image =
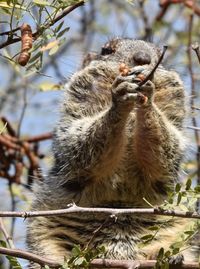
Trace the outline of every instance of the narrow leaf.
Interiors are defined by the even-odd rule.
[[[59,32],[57,36],[57,38],[58,38],[64,35],[64,33],[69,31],[70,27],[66,27],[66,28]]]
[[[192,183],[192,182],[191,178],[189,178],[186,183],[186,187],[185,190],[190,190]]]
[[[48,2],[43,0],[33,0],[33,1],[36,5],[43,6],[50,6],[52,5]]]

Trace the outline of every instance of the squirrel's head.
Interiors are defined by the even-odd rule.
[[[141,40],[137,40],[125,38],[115,38],[103,45],[100,53],[92,53],[87,55],[84,61],[84,66],[88,65],[91,61],[96,60],[111,61],[120,63],[124,63],[130,67],[132,67],[142,65],[155,65],[158,61],[159,58],[161,54],[160,50],[154,45],[151,43],[146,42]]]

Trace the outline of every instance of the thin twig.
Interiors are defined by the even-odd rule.
[[[200,110],[200,108],[195,106],[192,106],[191,108],[196,110]]]
[[[28,89],[24,88],[23,99],[23,105],[19,121],[16,134],[16,137],[19,141],[20,137],[20,133],[22,124],[27,106],[27,90]],[[22,173],[17,173],[18,171],[18,169],[17,169],[19,161],[21,161],[22,157],[21,151],[20,150],[16,150],[15,153],[15,163],[14,161],[15,169],[15,177],[16,181],[21,182],[20,178],[21,174]],[[14,193],[12,187],[12,181],[9,181],[9,190],[11,198],[11,201],[12,211],[15,211],[16,207],[16,201]],[[12,218],[11,227],[11,236],[14,237],[15,227],[16,218],[14,217]]]
[[[28,169],[28,179],[36,178],[41,180],[42,176],[39,164],[39,159],[44,157],[44,155],[39,153],[38,148],[38,142],[48,139],[52,139],[52,133],[46,133],[27,138],[20,138],[19,135],[23,117],[25,112],[25,108],[27,105],[26,99],[24,96],[24,104],[21,115],[17,131],[15,131],[10,122],[4,117],[0,118],[3,122],[5,126],[4,128],[8,132],[2,132],[0,135],[0,158],[3,164],[0,170],[0,177],[6,178],[10,184],[14,183],[24,185],[21,181],[21,177],[23,174],[23,168]],[[10,176],[11,167],[14,166],[15,170],[15,174]],[[25,159],[29,161],[29,165],[27,167],[27,161],[24,161]],[[11,211],[15,211],[13,207]],[[11,185],[10,188],[11,193]],[[11,200],[14,201],[14,199]]]
[[[16,133],[14,129],[10,123],[7,119],[6,117],[2,116],[0,119],[5,125],[6,123],[6,128],[10,135],[15,136],[16,136]]]
[[[11,31],[9,31],[11,30],[0,33],[0,36],[7,35],[11,35]],[[18,28],[12,29],[12,33],[16,32],[16,31],[20,30],[20,27],[16,27]]]
[[[145,34],[144,32],[144,40],[151,42],[152,40],[152,27],[150,26],[149,19],[145,11],[145,6],[144,8],[145,0],[140,0],[139,3],[139,8],[142,20],[143,20]]]
[[[159,13],[156,18],[157,21],[158,19],[158,21],[162,19],[168,9],[170,5],[175,4],[183,4],[187,7],[193,10],[193,11],[196,15],[200,16],[200,8],[197,4],[196,6],[196,0],[160,0],[160,6],[162,9]]]
[[[28,88],[24,87],[23,98],[23,104],[21,113],[19,121],[17,128],[17,135],[16,135],[19,140],[20,138],[21,128],[23,121],[26,110],[28,104],[27,99],[27,89]],[[24,84],[26,84],[26,81],[24,81]]]
[[[9,182],[8,187],[9,185],[9,191],[11,199],[11,210],[14,211],[15,211],[16,207],[16,204],[15,195],[12,188],[12,183],[14,182],[10,181]],[[16,218],[14,216],[11,221],[11,225],[10,232],[12,238],[14,237],[14,233],[15,225]]]
[[[169,46],[163,46],[163,50],[161,55],[159,59],[158,60],[158,61],[150,72],[145,78],[144,80],[143,80],[139,83],[137,88],[135,89],[137,90],[149,80],[153,78],[152,77],[154,73],[162,61],[166,51],[168,47]],[[131,73],[129,74],[127,75],[129,75],[133,74]],[[134,74],[134,71],[133,72]]]
[[[97,235],[102,229],[104,227],[108,224],[109,221],[111,216],[108,216],[102,224],[94,231],[93,232],[91,237],[87,243],[84,248],[87,249],[89,248],[92,242]]]
[[[191,129],[196,131],[200,131],[200,127],[190,126],[186,126],[187,129]]]
[[[189,218],[200,219],[200,213],[189,211],[185,212],[177,210],[165,210],[157,208],[134,208],[130,209],[124,208],[125,209],[109,208],[86,208],[77,206],[74,204],[70,204],[69,203],[68,208],[64,209],[53,210],[37,211],[18,212],[0,211],[0,217],[11,217],[28,218],[32,217],[49,216],[63,215],[67,214],[76,213],[90,213],[110,215],[116,216],[120,215],[129,214],[133,214],[137,215],[142,214],[152,215],[171,216],[179,217],[184,218]]]
[[[45,133],[43,134],[27,138],[22,139],[22,141],[32,143],[39,142],[45,140],[52,139],[53,135],[52,133]]]
[[[193,44],[192,43],[192,48],[195,52],[199,61],[200,64],[200,53],[199,44],[197,43]]]
[[[9,247],[13,249],[14,248],[15,248],[14,244],[12,240],[12,238],[8,233],[3,222],[2,218],[0,218],[0,229],[2,232],[5,238],[7,243],[8,243]]]
[[[42,266],[43,266],[47,265],[53,268],[58,268],[62,265],[55,261],[45,258],[43,258],[39,256],[29,252],[18,249],[10,249],[2,247],[0,247],[0,253],[6,255],[7,255],[24,259],[32,261],[41,265]]]

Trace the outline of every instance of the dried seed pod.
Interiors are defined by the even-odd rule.
[[[142,82],[145,78],[144,74],[141,73],[137,75],[137,79],[138,77]]]
[[[21,51],[18,59],[18,63],[22,66],[25,66],[28,62],[30,58],[31,55],[30,50],[32,47],[33,38],[32,37],[32,30],[29,24],[24,23],[21,27]]]

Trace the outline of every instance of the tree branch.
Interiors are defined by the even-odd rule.
[[[91,213],[100,214],[104,213],[106,215],[110,215],[111,217],[126,214],[144,214],[151,215],[172,216],[184,218],[189,218],[200,219],[200,213],[194,212],[189,211],[185,212],[177,210],[165,210],[158,208],[141,208],[131,209],[123,208],[125,209],[109,208],[86,208],[77,206],[74,204],[69,204],[67,209],[62,209],[55,210],[37,211],[18,212],[6,211],[0,211],[0,217],[11,217],[28,218],[32,217],[49,216],[63,215],[67,214],[76,213]]]
[[[50,131],[49,133],[45,133],[43,134],[34,136],[27,138],[22,139],[23,142],[27,142],[31,143],[40,142],[44,140],[52,139],[53,135]]]
[[[2,254],[11,256],[24,259],[31,261],[32,261],[41,265],[42,266],[48,265],[49,266],[54,268],[58,268],[62,265],[54,261],[49,259],[43,258],[39,256],[29,252],[18,249],[10,249],[2,247],[0,247],[0,253]]]
[[[90,267],[101,268],[122,268],[129,269],[144,268],[146,269],[155,268],[156,262],[156,260],[138,260],[134,261],[128,260],[120,260],[102,259],[94,259],[91,263]],[[179,269],[187,268],[188,269],[199,269],[199,263],[195,262],[183,262],[183,264],[179,265]],[[169,264],[169,269],[171,269],[175,268],[175,266],[171,264],[170,266]]]
[[[11,236],[9,235],[4,225],[2,218],[0,218],[0,229],[2,232],[5,238],[7,243],[8,243],[9,247],[13,249],[15,247]]]
[[[144,269],[152,268],[156,265],[156,260],[138,260],[134,261],[130,260],[123,260],[101,259],[94,259],[90,264],[89,268],[118,268],[123,269],[146,268]],[[53,260],[44,258],[32,253],[18,249],[10,249],[2,247],[0,247],[0,253],[2,254],[11,256],[28,260],[37,263],[42,266],[48,265],[49,267],[54,268],[58,268],[62,266],[62,264],[57,262]],[[179,266],[179,269],[198,269],[200,265],[196,262],[182,262],[184,263]],[[174,266],[169,264],[169,268],[173,268]]]
[[[196,15],[200,16],[200,7],[196,4],[196,0],[160,0],[160,2],[159,4],[162,9],[161,10],[158,15],[157,14],[156,20],[161,20],[167,11],[170,5],[175,4],[182,4],[186,6],[184,7],[188,7],[188,8],[193,10],[193,11]]]
[[[187,129],[191,129],[196,131],[200,131],[200,127],[192,126],[186,126]],[[193,106],[192,108],[194,109]],[[195,109],[197,109],[196,107]]]

